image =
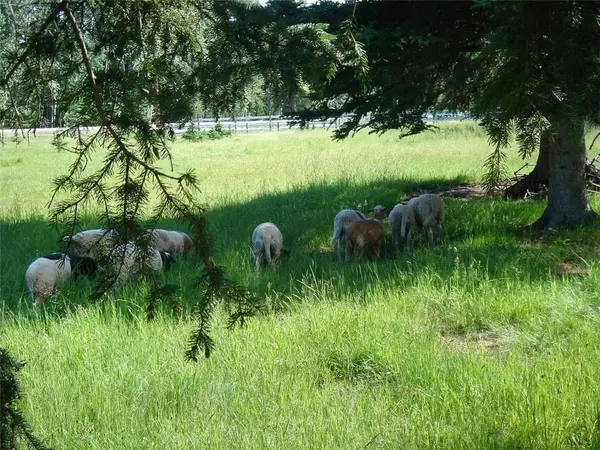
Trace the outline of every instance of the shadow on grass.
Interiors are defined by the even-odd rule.
[[[442,245],[430,247],[422,234],[413,252],[394,251],[388,239],[381,264],[365,261],[337,264],[335,249],[329,244],[333,227],[333,218],[340,209],[353,208],[365,211],[380,203],[390,209],[401,199],[418,190],[451,187],[465,182],[462,178],[420,180],[400,178],[378,180],[361,184],[345,181],[300,186],[284,192],[269,193],[245,203],[224,204],[209,211],[208,218],[217,262],[226,267],[229,276],[267,299],[273,310],[285,309],[289,303],[311,297],[324,300],[367,301],[376,288],[406,289],[423,285],[444,286],[461,269],[466,277],[484,276],[488,279],[507,277],[533,282],[550,277],[561,262],[576,255],[583,261],[598,257],[598,250],[593,243],[600,235],[600,228],[595,224],[586,229],[560,233],[552,243],[543,243],[531,234],[516,230],[536,219],[543,211],[543,203],[484,198],[468,200],[446,199],[445,240]],[[31,310],[30,300],[25,291],[24,274],[27,267],[36,257],[56,250],[59,233],[38,217],[3,218],[0,224],[0,290],[5,309],[18,316]],[[292,251],[290,257],[258,273],[252,270],[250,235],[257,224],[268,221],[277,224],[284,236],[284,246]],[[184,315],[193,309],[196,292],[192,282],[202,265],[198,258],[180,259],[172,271],[165,275],[166,281],[179,286],[178,296]],[[87,306],[86,296],[91,292],[91,282],[68,283],[51,306],[59,315],[74,305]],[[139,316],[146,308],[140,289],[126,287],[112,294],[132,316]],[[177,220],[165,220],[159,226],[171,229],[185,229]],[[81,228],[97,227],[98,223],[89,218]]]

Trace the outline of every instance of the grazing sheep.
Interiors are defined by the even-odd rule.
[[[92,275],[97,271],[98,265],[94,259],[87,257],[71,256],[61,253],[54,253],[38,258],[32,262],[26,271],[25,276],[27,288],[33,299],[36,307],[45,301],[55,290],[58,285],[67,280],[71,275],[75,280],[81,275]]]
[[[378,205],[373,208],[372,213],[373,211],[373,218],[383,221],[386,217],[386,208],[382,205]]]
[[[142,249],[130,243],[120,245],[112,249],[110,253],[110,269],[115,271],[116,279],[116,284],[120,284],[124,282],[134,275],[138,275],[146,269],[152,272],[157,272],[168,271],[175,262],[174,257],[167,252],[151,247],[148,248],[145,263],[145,267],[140,264],[143,259],[140,253]]]
[[[262,265],[274,264],[277,259],[282,255],[286,255],[290,252],[283,248],[283,237],[281,232],[274,223],[267,222],[258,225],[254,230],[252,236],[252,248],[255,260],[255,269],[259,270]]]
[[[346,260],[348,260],[348,252],[346,244],[346,230],[355,222],[362,220],[368,220],[368,218],[361,212],[357,210],[345,209],[337,214],[334,219],[334,231],[333,236],[330,242],[333,246],[337,241],[338,255],[338,261],[342,263],[343,259],[342,253],[346,248]]]
[[[433,226],[438,230],[438,240],[440,240],[443,232],[443,223],[445,218],[443,200],[437,194],[424,194],[408,201],[406,205],[399,204],[394,207],[388,218],[390,224],[391,234],[395,245],[398,246],[398,233],[402,238],[406,238],[406,250],[412,250],[412,237],[417,233],[420,228],[426,228],[430,244],[434,242]]]
[[[183,232],[160,229],[148,229],[147,231],[151,236],[150,244],[158,250],[166,252],[172,255],[177,255],[188,254],[193,252],[195,246],[193,241],[190,236]]]
[[[62,241],[68,245],[68,254],[75,256],[88,256],[96,259],[100,259],[114,243],[119,234],[114,230],[98,229],[91,229],[82,231],[71,236],[63,236]]]
[[[378,261],[380,258],[381,249],[384,242],[385,233],[382,223],[376,219],[370,219],[366,220],[359,220],[350,225],[346,231],[347,260],[349,260],[348,254],[352,254],[356,258],[360,258],[365,248],[370,250],[374,261]]]
[[[424,194],[420,196],[412,199],[406,204],[410,209],[414,211],[416,222],[418,226],[426,229],[430,244],[433,244],[434,238],[433,227],[437,228],[438,234],[437,241],[441,241],[443,230],[443,223],[445,218],[444,207],[444,203],[441,197],[435,194]]]
[[[389,214],[388,219],[392,241],[395,248],[397,248],[401,237],[406,239],[406,249],[410,251],[412,243],[412,237],[418,230],[414,212],[404,204],[396,204]]]

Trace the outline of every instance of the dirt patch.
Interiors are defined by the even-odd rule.
[[[495,356],[500,356],[509,353],[512,342],[512,339],[508,336],[503,336],[488,332],[479,331],[475,332],[468,332],[461,334],[440,334],[439,337],[442,342],[454,350],[461,353],[474,352],[479,352]]]
[[[317,253],[320,254],[331,254],[335,252],[336,252],[336,248],[334,246],[330,245],[320,245],[316,250]]]
[[[579,261],[564,261],[559,263],[558,267],[555,268],[555,274],[560,277],[565,276],[583,276],[588,275],[590,271],[589,268]]]

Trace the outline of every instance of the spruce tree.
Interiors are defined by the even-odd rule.
[[[18,400],[22,397],[21,388],[18,378],[17,372],[21,370],[24,364],[13,359],[6,349],[0,347],[0,449],[16,450],[21,442],[25,442],[30,449],[41,450],[47,449],[43,442],[34,435],[30,425],[28,424],[17,405]]]
[[[355,37],[363,45],[369,68],[368,82],[349,65],[340,68],[332,79],[313,91],[314,107],[297,116],[300,121],[318,118],[343,117],[347,120],[335,134],[339,139],[364,128],[379,133],[398,129],[402,135],[418,133],[433,128],[423,118],[426,113],[438,110],[465,111],[477,118],[485,129],[495,150],[487,161],[488,183],[495,183],[501,177],[505,149],[515,136],[522,156],[529,156],[538,144],[542,133],[548,132],[550,156],[548,204],[545,213],[533,225],[537,228],[551,228],[581,224],[594,217],[586,195],[584,127],[588,123],[599,123],[600,111],[600,4],[596,2],[503,2],[477,0],[472,2],[358,2],[354,11]],[[329,14],[329,7],[321,9],[317,4],[312,10],[316,20]]]

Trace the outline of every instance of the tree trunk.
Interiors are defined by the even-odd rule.
[[[550,143],[551,135],[550,130],[547,129],[542,132],[540,139],[539,153],[535,167],[529,174],[522,178],[514,184],[505,189],[504,195],[509,198],[513,198],[522,199],[526,197],[529,192],[537,193],[545,190],[548,185],[550,170]]]
[[[553,133],[549,140],[549,164],[550,170],[548,184],[548,199],[546,209],[540,218],[531,227],[535,229],[553,229],[563,226],[575,226],[591,220],[596,216],[589,203],[587,195],[586,168],[586,154],[584,130],[584,120],[579,120],[572,128],[567,125],[569,121],[559,120],[551,120],[551,124]]]

